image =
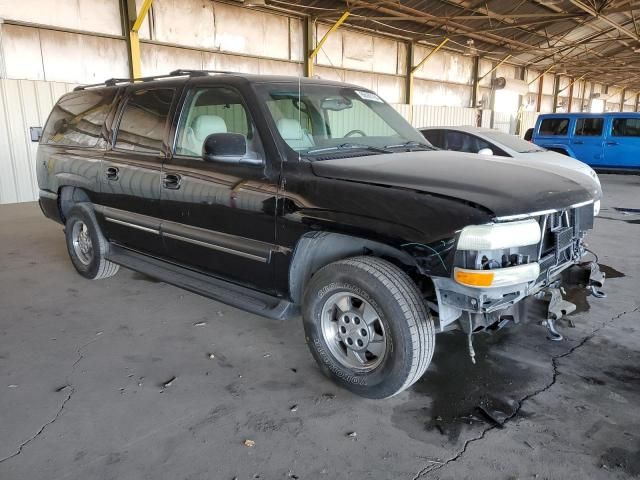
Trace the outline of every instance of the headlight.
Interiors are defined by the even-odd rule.
[[[456,267],[454,270],[454,277],[456,281],[462,285],[477,288],[489,288],[510,286],[529,282],[537,279],[540,273],[539,263],[531,263],[527,264],[490,270],[473,270]]]
[[[474,225],[463,228],[459,238],[457,248],[460,250],[471,250],[475,251],[504,249],[509,248],[537,244],[541,238],[541,231],[538,222],[534,219],[527,219],[527,220],[512,222],[483,225]]]
[[[599,214],[601,206],[601,200],[596,200],[598,201],[595,201],[593,206],[594,216],[596,216]]]

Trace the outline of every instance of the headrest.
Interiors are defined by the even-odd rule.
[[[227,133],[227,127],[223,118],[215,115],[201,115],[196,117],[192,124],[192,128],[195,136],[198,141],[204,141],[208,135],[216,133]]]

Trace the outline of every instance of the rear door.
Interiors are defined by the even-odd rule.
[[[603,164],[604,132],[605,119],[603,115],[597,117],[590,116],[586,117],[577,117],[575,123],[575,127],[570,141],[570,145],[576,158],[590,165],[597,166]]]
[[[164,164],[162,180],[162,232],[166,247],[166,256],[173,261],[202,272],[265,291],[274,290],[272,254],[275,248],[275,211],[279,169],[271,170],[265,156],[260,137],[241,93],[234,87],[212,80],[211,84],[200,82],[186,93],[176,130],[174,151]],[[229,132],[242,134],[247,139],[247,154],[265,161],[262,166],[205,161],[202,156],[203,142],[209,134]]]
[[[168,150],[166,142],[170,113],[178,92],[174,87],[147,87],[143,86],[130,87],[118,112],[115,122],[115,131],[112,149],[105,154],[102,166],[100,204],[97,210],[103,220],[103,226],[105,233],[110,240],[127,247],[157,256],[163,254],[163,245],[159,234],[160,218],[160,187],[162,163]]]
[[[611,123],[610,134],[605,143],[605,151],[603,164],[610,167],[631,168],[640,168],[640,115],[630,116],[619,115],[610,119]]]

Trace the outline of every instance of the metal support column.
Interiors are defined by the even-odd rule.
[[[405,96],[404,96],[406,104],[412,104],[413,90],[413,76],[411,72],[412,68],[415,47],[413,42],[409,42],[407,44],[406,66],[405,79]]]
[[[471,103],[470,108],[478,108],[479,84],[479,73],[480,57],[475,55],[473,62],[472,73],[472,82]]]
[[[314,44],[315,22],[316,22],[315,18],[311,17],[306,17],[303,26],[303,52],[311,52]],[[308,55],[305,54],[304,59],[304,75],[308,77],[313,76],[313,59],[310,59]]]
[[[430,52],[419,62],[414,66],[410,67],[408,74],[407,86],[410,88],[408,88],[407,99],[409,104],[413,104],[413,81],[415,72],[421,67],[437,52],[450,40],[448,38],[444,38],[444,40]],[[413,59],[412,60],[409,65],[412,65]]]
[[[558,95],[560,90],[560,78],[562,78],[558,75],[554,75],[554,88],[553,99],[552,112],[555,113],[557,112]]]
[[[140,44],[139,39],[139,30],[154,0],[144,0],[138,13],[136,13],[136,5],[135,0],[126,0],[127,19],[127,25],[126,36],[128,40],[128,46],[130,73],[132,78],[138,78],[142,76],[141,71]]]
[[[544,78],[544,74],[542,74],[537,78],[539,78],[539,82],[536,101],[536,112],[540,112],[541,110],[541,106],[543,91]]]
[[[350,15],[350,11],[345,11],[342,15],[330,28],[325,34],[314,49],[308,53],[307,58],[306,65],[307,67],[306,72],[306,76],[311,77],[313,76],[313,70],[314,60],[320,50],[325,42],[331,34],[337,30]]]
[[[639,112],[640,100],[640,93],[638,93],[637,95],[636,93],[635,108],[635,112]]]
[[[623,88],[621,92],[621,96],[619,108],[619,111],[622,112],[624,111],[625,98],[626,94],[626,88]]]

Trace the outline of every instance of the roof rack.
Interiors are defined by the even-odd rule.
[[[206,70],[184,69],[177,69],[168,74],[135,78],[112,78],[108,79],[103,82],[94,84],[82,85],[75,87],[74,91],[84,90],[86,89],[105,86],[110,87],[122,84],[141,82],[146,82],[163,79],[183,76],[196,77],[206,76],[212,74],[236,74],[240,72],[220,70]]]

